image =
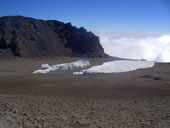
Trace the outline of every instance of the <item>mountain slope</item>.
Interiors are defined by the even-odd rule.
[[[92,32],[87,32],[87,30],[82,27],[78,28],[75,27],[70,24],[72,23],[65,23],[54,20],[42,20],[31,18],[20,16],[6,16],[4,17],[0,17],[0,51],[1,55],[6,49],[11,49],[12,52],[15,56],[28,57],[53,56],[70,56],[93,57],[105,57],[109,56],[105,54],[103,49],[99,42],[99,37],[95,36]]]

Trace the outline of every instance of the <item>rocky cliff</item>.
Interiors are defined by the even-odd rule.
[[[53,56],[70,56],[93,57],[107,57],[99,41],[99,37],[95,36],[92,32],[88,32],[87,30],[82,27],[78,28],[74,26],[71,25],[71,23],[65,23],[54,20],[42,20],[31,18],[20,16],[6,16],[4,17],[0,17],[0,54],[4,54],[10,50],[12,54],[16,56],[26,57],[30,57]]]

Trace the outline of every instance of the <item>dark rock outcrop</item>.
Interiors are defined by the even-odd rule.
[[[54,20],[42,20],[31,18],[20,16],[6,16],[0,18],[0,50],[1,52],[5,50],[6,49],[11,49],[12,53],[16,56],[29,57],[54,56],[70,56],[93,57],[105,57],[109,56],[105,54],[103,49],[99,42],[99,38],[96,36],[91,32],[87,32],[87,30],[82,27],[78,28],[75,27],[70,24],[72,23],[65,23]]]

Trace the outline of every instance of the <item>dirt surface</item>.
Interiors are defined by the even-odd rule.
[[[63,57],[59,58],[41,58],[28,59],[18,58],[14,60],[0,60],[0,114],[8,121],[12,124],[16,124],[16,127],[33,128],[71,128],[69,127],[78,128],[134,128],[169,128],[170,126],[170,64],[157,63],[154,67],[146,69],[142,69],[131,72],[112,74],[89,75],[77,76],[72,75],[73,71],[79,71],[81,70],[63,71],[56,71],[45,74],[31,74],[34,70],[38,69],[42,63],[56,64],[78,60],[82,58],[70,58]],[[101,64],[106,61],[111,61],[107,59],[89,59],[92,65]]]
[[[12,128],[14,125],[14,123],[12,127],[12,124],[8,121],[4,118],[5,117],[0,116],[0,128]]]

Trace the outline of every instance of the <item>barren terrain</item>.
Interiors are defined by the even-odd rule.
[[[131,72],[111,74],[86,75],[74,76],[72,75],[73,71],[80,71],[81,69],[66,71],[56,71],[45,74],[31,74],[34,70],[38,69],[42,63],[57,64],[65,62],[69,62],[81,59],[82,58],[75,58],[59,57],[57,58],[35,58],[29,59],[19,58],[12,60],[0,60],[0,128],[46,128],[102,128],[170,128],[170,122],[170,64],[156,63],[154,67],[146,69],[141,69]],[[92,65],[101,64],[107,61],[111,61],[108,59],[91,59],[85,58],[90,61]],[[3,126],[1,122],[5,123]]]

